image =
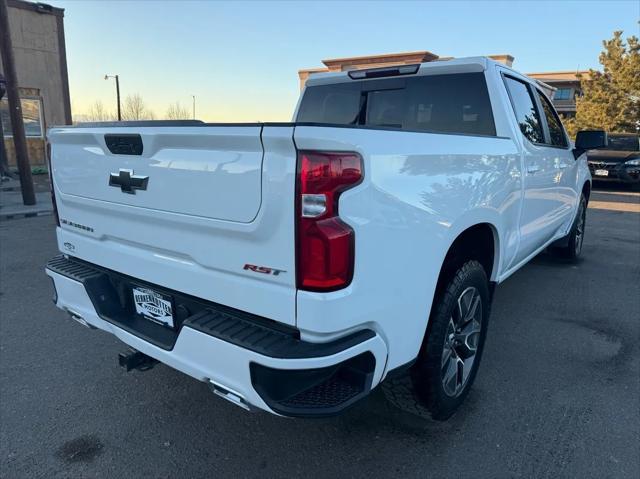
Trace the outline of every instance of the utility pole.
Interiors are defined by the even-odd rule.
[[[196,119],[195,110],[195,95],[192,95],[193,103],[193,117],[194,121]]]
[[[25,133],[21,103],[18,90],[17,75],[9,26],[7,0],[0,0],[0,52],[6,75],[6,86],[12,130],[23,201],[24,205],[32,205],[36,204],[33,180],[30,167]]]
[[[110,78],[115,78],[116,87],[117,99],[117,107],[118,121],[122,121],[121,110],[120,90],[119,85],[119,75],[115,74],[117,75],[105,75],[103,79],[107,80]]]
[[[5,178],[11,178],[12,176],[9,170],[7,156],[5,147],[4,136],[2,121],[0,121],[0,181]],[[6,82],[1,72],[0,74],[0,99],[1,101],[6,92]]]

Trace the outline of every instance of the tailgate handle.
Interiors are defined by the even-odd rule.
[[[114,154],[125,155],[141,155],[143,151],[143,144],[141,136],[138,134],[105,134],[104,136],[106,145],[110,152]]]

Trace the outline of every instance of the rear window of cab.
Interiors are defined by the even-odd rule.
[[[325,124],[381,127],[415,131],[496,136],[495,125],[484,73],[462,73],[355,81],[306,87],[295,121]]]

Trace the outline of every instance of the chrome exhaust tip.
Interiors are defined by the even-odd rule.
[[[246,401],[242,395],[212,380],[208,380],[209,387],[213,393],[242,408],[248,411],[253,411],[254,407],[250,403]]]
[[[90,329],[96,329],[96,328],[85,320],[82,316],[82,315],[73,310],[66,308],[66,310],[69,314],[70,318],[82,325]]]

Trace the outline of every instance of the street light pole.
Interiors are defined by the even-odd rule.
[[[107,80],[110,78],[115,78],[116,87],[117,99],[117,105],[118,121],[122,121],[121,110],[120,92],[119,83],[119,75],[115,74],[117,75],[105,75],[104,79]]]
[[[117,96],[117,101],[118,117],[118,121],[121,121],[122,118],[121,113],[121,104],[120,95],[119,80],[119,76],[115,75],[116,86]]]
[[[193,103],[193,117],[194,121],[196,119],[195,110],[195,95],[192,95]]]

